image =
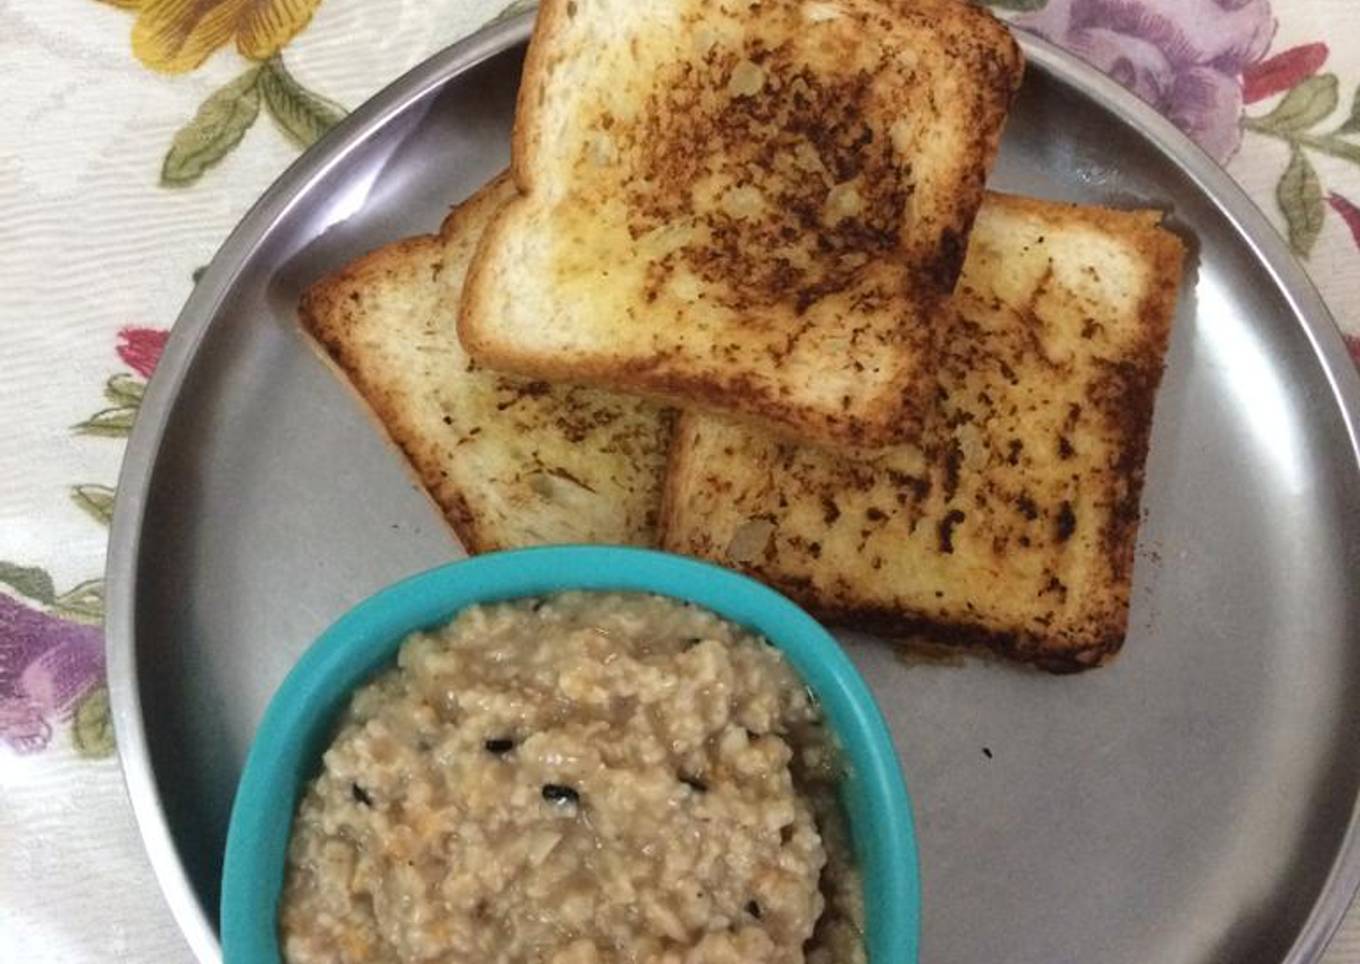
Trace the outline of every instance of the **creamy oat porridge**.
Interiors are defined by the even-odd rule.
[[[467,609],[441,630],[411,635],[401,646],[397,667],[357,692],[295,819],[280,917],[284,957],[292,964],[351,962],[494,962],[724,964],[863,961],[861,892],[834,792],[838,774],[835,749],[806,690],[778,650],[707,611],[660,597],[633,594],[567,593]]]

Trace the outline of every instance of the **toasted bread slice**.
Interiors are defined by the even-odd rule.
[[[698,414],[682,417],[673,447],[661,526],[664,547],[742,567],[837,622],[953,643],[979,643],[1056,671],[1096,666],[1119,649],[1125,634],[1143,469],[1152,415],[1180,281],[1183,247],[1151,211],[1127,213],[990,194],[977,219],[955,302],[958,315],[940,370],[941,394],[921,446],[901,446],[856,457],[788,444],[737,424]]]
[[[499,375],[473,365],[458,343],[455,330],[456,309],[466,269],[480,232],[498,207],[516,193],[511,179],[503,176],[450,214],[439,236],[414,237],[379,249],[311,287],[301,300],[300,320],[347,375],[408,459],[466,548],[472,553],[537,544],[578,542],[654,545],[662,473],[671,417],[652,403],[581,387],[565,387]]]
[[[576,379],[762,421],[780,433],[833,445],[886,443],[916,436],[934,390],[933,366],[941,303],[952,290],[1006,112],[1021,77],[1022,59],[1012,37],[991,15],[956,0],[681,0],[665,3],[616,0],[545,0],[525,64],[513,143],[514,173],[523,197],[505,207],[483,239],[463,300],[460,333],[472,357],[499,369],[552,379]]]

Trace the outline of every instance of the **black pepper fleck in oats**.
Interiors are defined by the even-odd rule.
[[[579,793],[574,788],[556,784],[545,784],[542,788],[542,797],[547,801],[555,803],[569,803],[574,804],[579,802]]]

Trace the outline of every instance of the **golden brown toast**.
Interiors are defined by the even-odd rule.
[[[942,358],[939,395],[921,446],[900,446],[855,457],[787,443],[739,424],[693,413],[681,417],[673,446],[662,518],[662,546],[739,567],[785,591],[832,621],[952,643],[981,644],[1055,671],[1097,666],[1120,648],[1125,634],[1144,463],[1153,410],[1180,282],[1183,248],[1152,211],[1122,212],[990,194],[978,215],[956,297],[957,321]]]
[[[957,0],[545,0],[530,47],[519,97],[513,146],[514,171],[522,196],[503,209],[483,239],[463,299],[460,333],[472,357],[499,369],[542,378],[579,380],[757,420],[783,434],[834,445],[881,444],[917,435],[934,391],[936,340],[1008,108],[1022,75],[1022,58],[1012,37],[991,15]]]
[[[516,193],[511,178],[503,175],[449,215],[438,236],[419,236],[381,248],[309,288],[300,304],[300,320],[352,382],[408,459],[469,553],[544,543],[587,542],[653,545],[670,416],[652,403],[577,386],[555,386],[487,371],[471,363],[456,338],[455,319],[465,273],[480,233],[497,209]]]

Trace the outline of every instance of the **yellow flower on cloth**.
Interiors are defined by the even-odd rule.
[[[132,48],[139,60],[149,68],[168,73],[181,73],[195,69],[213,53],[234,39],[238,51],[250,60],[263,61],[275,54],[306,26],[322,0],[103,0],[115,6],[137,11],[138,15],[132,32]]]
[[[264,107],[279,129],[301,149],[311,145],[345,115],[341,106],[306,88],[285,66],[280,51],[306,26],[322,0],[101,0],[107,4],[137,13],[132,32],[132,51],[145,66],[162,73],[177,74],[196,69],[215,52],[233,41],[238,52],[251,63],[246,71],[206,97],[193,117],[176,132],[163,161],[160,182],[165,187],[181,187],[193,184],[235,150]]]

